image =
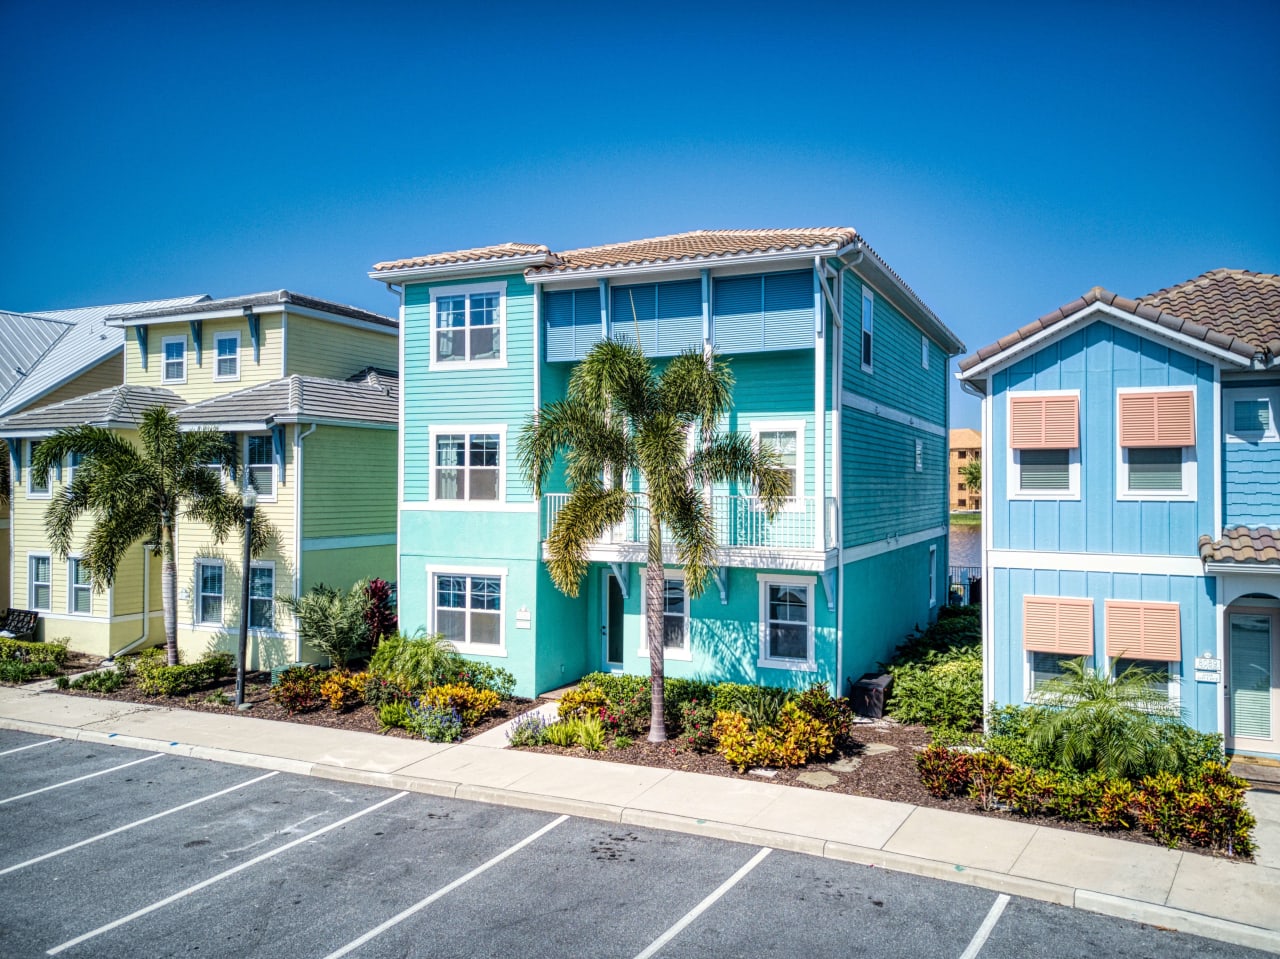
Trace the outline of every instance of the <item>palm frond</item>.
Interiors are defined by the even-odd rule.
[[[567,400],[550,403],[523,425],[517,444],[517,457],[522,471],[531,481],[536,495],[540,495],[558,454],[564,454],[569,482],[575,484],[596,481],[606,471],[620,473],[631,465],[630,442],[625,432],[613,423],[600,411],[582,403]]]
[[[156,406],[143,411],[139,426],[139,435],[144,455],[167,480],[175,477],[181,468],[181,432],[178,417],[165,407]]]
[[[706,502],[696,490],[687,487],[669,490],[671,505],[663,517],[676,550],[677,562],[685,571],[686,587],[691,597],[699,597],[705,589],[712,567],[716,565],[717,541],[713,517]]]
[[[618,489],[605,489],[598,485],[584,485],[575,489],[568,497],[547,537],[548,571],[555,585],[568,596],[577,597],[580,583],[588,568],[586,553],[590,544],[601,537],[609,529],[624,520],[631,503],[631,497],[626,491]]]
[[[716,356],[707,357],[701,351],[688,350],[671,359],[663,371],[659,380],[659,389],[663,410],[673,415],[696,418],[703,429],[717,426],[732,407],[732,391],[735,380],[727,361]]]
[[[568,386],[568,399],[601,413],[613,412],[622,415],[635,422],[644,420],[658,405],[659,400],[652,365],[637,345],[611,340],[605,340],[595,344],[571,374]]]
[[[744,434],[732,433],[715,436],[706,446],[695,453],[691,463],[692,472],[705,485],[716,483],[736,483],[750,486],[755,489],[767,514],[771,518],[781,509],[788,497],[792,495],[789,471],[783,468],[781,458],[777,451],[767,444],[757,448],[751,437]]]

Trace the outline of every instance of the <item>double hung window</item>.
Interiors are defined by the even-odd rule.
[[[1195,395],[1191,389],[1171,390],[1121,390],[1118,394],[1118,413],[1119,473],[1117,487],[1121,499],[1189,499],[1195,496]]]
[[[441,572],[433,575],[432,581],[434,629],[459,647],[475,647],[492,652],[501,648],[503,639],[502,620],[502,576],[498,574],[486,574]]]
[[[238,332],[219,333],[214,337],[215,355],[215,366],[214,379],[220,381],[234,381],[240,379],[239,356],[240,337]]]
[[[46,612],[51,610],[51,557],[47,555],[31,555],[29,559],[29,591],[28,602],[31,609]]]
[[[804,421],[758,421],[750,425],[757,449],[770,448],[776,453],[788,477],[788,496],[791,501],[789,508],[794,509],[802,507],[805,493],[804,476]]]
[[[274,564],[255,565],[250,567],[249,613],[248,628],[271,630],[274,626]]]
[[[224,567],[220,561],[201,561],[196,564],[197,595],[196,600],[195,619],[197,624],[219,626],[223,625]]]
[[[1010,455],[1009,466],[1009,497],[1014,498],[1039,499],[1079,499],[1079,395],[1073,392],[1029,392],[1010,395],[1008,422]]]
[[[245,464],[246,485],[254,488],[261,497],[272,499],[276,494],[275,459],[271,435],[251,434],[246,437]]]
[[[69,592],[68,603],[70,614],[87,615],[92,614],[92,583],[88,568],[82,558],[73,557],[68,560],[68,576]]]
[[[433,334],[432,366],[462,363],[481,365],[501,365],[503,361],[503,330],[504,288],[465,289],[445,287],[432,295]]]
[[[442,500],[496,501],[500,499],[500,467],[501,437],[500,433],[476,432],[437,433],[434,438],[434,499]]]
[[[761,593],[761,651],[760,666],[767,667],[811,670],[815,668],[814,662],[814,582],[808,578],[761,575],[760,579]]]
[[[40,440],[33,440],[28,442],[27,481],[27,494],[33,498],[48,498],[51,494],[50,476],[49,471],[39,474],[31,468],[31,463],[40,444]]]
[[[162,342],[162,383],[183,383],[186,379],[186,355],[187,341],[185,335],[173,337],[163,337]]]

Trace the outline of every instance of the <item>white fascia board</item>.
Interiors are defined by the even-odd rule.
[[[987,560],[992,568],[1041,570],[1122,574],[1128,573],[1199,577],[1206,576],[1206,568],[1198,556],[1181,556],[1150,554],[1090,553],[1026,550],[987,549]]]
[[[237,433],[248,432],[262,432],[270,429],[271,422],[270,418],[262,421],[241,421],[206,423],[184,423],[180,423],[180,432],[192,432],[202,430],[212,430]]]
[[[398,336],[398,325],[391,326],[360,319],[308,308],[291,303],[279,305],[290,314],[318,319],[335,325],[346,326],[392,336]],[[385,317],[388,322],[396,322],[390,317]]]
[[[871,248],[860,241],[838,251],[836,255],[842,257],[852,253],[864,253],[863,259],[856,264],[843,267],[850,270],[903,313],[910,322],[941,346],[951,356],[957,356],[965,351],[965,345],[909,287],[888,266]],[[868,275],[874,270],[875,276]]]
[[[1280,565],[1272,565],[1241,562],[1221,561],[1207,562],[1204,567],[1207,573],[1218,575],[1247,574],[1280,575]]]
[[[241,307],[158,316],[123,319],[109,319],[104,321],[106,325],[117,328],[126,328],[175,323],[232,319],[243,319],[248,311],[259,316],[277,313],[286,313],[318,319],[338,325],[348,326],[395,336],[399,328],[309,308],[290,303],[271,303],[260,305],[249,305]]]
[[[503,275],[520,273],[529,268],[546,265],[547,253],[506,258],[499,260],[487,260],[426,266],[419,266],[369,271],[367,275],[372,279],[387,284],[396,283],[430,281],[462,276]]]
[[[712,255],[646,263],[580,268],[569,271],[544,274],[526,274],[526,281],[534,285],[548,284],[553,282],[612,277],[628,277],[682,270],[687,271],[709,268],[719,264],[743,265],[772,264],[794,260],[801,269],[812,269],[813,256],[831,255],[837,248],[832,244],[802,250],[775,251],[762,253]]]
[[[302,414],[288,414],[272,418],[270,423],[282,425],[299,423],[298,424],[348,427],[381,430],[398,430],[398,422],[318,417]]]
[[[1252,369],[1252,360],[1142,319],[1125,311],[1097,301],[1070,316],[959,374],[962,381],[986,376],[1014,363],[1027,353],[1035,352],[1060,340],[1085,323],[1101,318],[1105,318],[1145,338],[1165,341],[1183,351],[1190,352],[1241,369]]]

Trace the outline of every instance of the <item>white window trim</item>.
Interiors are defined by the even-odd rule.
[[[914,471],[918,473],[923,472],[924,464],[924,458],[923,441],[917,438],[914,442]]]
[[[505,281],[433,287],[430,292],[429,317],[430,344],[428,370],[433,371],[491,369],[502,369],[508,367],[507,330],[507,285]],[[437,331],[436,322],[438,297],[468,296],[468,317],[470,308],[469,301],[470,294],[498,293],[499,350],[500,359],[439,361],[437,357]]]
[[[1077,447],[1068,450],[1068,488],[1064,490],[1023,490],[1021,486],[1020,459],[1021,450],[1013,449],[1011,441],[1006,441],[1006,497],[1010,500],[1081,500],[1081,453],[1084,442],[1084,430],[1082,421],[1078,424]],[[1080,399],[1080,390],[1067,390],[1007,391],[1005,403],[1005,433],[1009,437],[1012,421],[1012,399],[1033,396],[1045,397],[1056,396],[1071,396]]]
[[[254,627],[248,618],[249,610],[242,611],[248,630],[256,635],[270,635],[277,631],[275,612],[276,574],[275,561],[267,561],[251,560],[251,569],[270,569],[272,573],[272,593],[271,597],[272,625],[268,627]],[[250,607],[252,607],[253,598],[250,594]],[[224,579],[224,593],[225,591],[225,577]]]
[[[934,609],[937,605],[937,583],[938,579],[937,560],[938,551],[936,546],[929,546],[929,567],[928,571],[929,581],[929,607]]]
[[[1032,656],[1035,651],[1023,649],[1024,681],[1024,703],[1032,704],[1046,701],[1045,697],[1033,689],[1032,682]],[[1092,654],[1086,657],[1086,668],[1094,668],[1095,658]],[[1076,659],[1080,657],[1064,654],[1059,658],[1063,660]]]
[[[195,574],[192,608],[192,625],[197,628],[201,627],[219,629],[224,628],[226,623],[226,608],[227,604],[226,587],[226,563],[221,559],[206,557],[197,557],[193,567]],[[216,566],[222,568],[222,586],[220,610],[221,614],[218,622],[201,620],[202,604],[202,587],[201,566]]]
[[[239,331],[217,332],[213,338],[213,380],[219,382],[238,382],[241,378],[240,337]],[[219,361],[218,346],[220,342],[227,340],[234,340],[236,345],[235,354],[236,371],[234,375],[222,375],[218,373]]]
[[[1226,411],[1224,431],[1226,442],[1240,444],[1256,444],[1262,442],[1280,442],[1280,426],[1277,422],[1277,416],[1280,412],[1280,388],[1233,388],[1222,392],[1222,402]],[[1264,432],[1250,431],[1243,434],[1237,431],[1235,423],[1235,404],[1239,401],[1262,401],[1268,403],[1269,417],[1269,428]]]
[[[690,625],[691,614],[690,598],[685,580],[685,571],[681,569],[666,569],[664,573],[664,580],[679,580],[684,590],[684,648],[671,648],[664,646],[664,660],[685,661],[692,661]],[[638,655],[647,659],[649,655],[647,639],[647,609],[648,593],[645,587],[645,572],[641,571],[642,598],[641,603],[642,612],[641,645],[637,651]]]
[[[796,436],[796,479],[792,497],[787,500],[782,507],[784,511],[795,512],[805,510],[806,484],[806,421],[802,419],[791,419],[787,420],[764,420],[752,421],[748,424],[751,434],[754,447],[760,449],[761,434],[767,432],[794,432]]]
[[[53,567],[51,554],[47,552],[27,552],[27,580],[28,608],[35,611],[48,613],[52,612],[53,600]],[[44,559],[48,561],[48,574],[49,604],[43,607],[36,604],[34,591],[35,581],[32,576],[32,559]]]
[[[1152,672],[1160,672],[1162,666],[1167,678],[1165,685],[1170,706],[1178,708],[1181,704],[1181,670],[1182,664],[1180,660],[1173,660],[1169,661],[1149,659],[1138,657],[1118,657],[1149,665],[1145,667]],[[1109,657],[1108,668],[1111,666]],[[1113,670],[1112,676],[1117,675]]]
[[[499,645],[451,642],[458,652],[470,655],[504,658],[508,655],[506,642],[507,630],[506,626],[508,599],[507,583],[509,570],[505,567],[486,567],[449,564],[445,565],[428,564],[426,568],[429,630],[434,633],[439,632],[436,621],[437,610],[436,585],[435,581],[438,576],[445,575],[498,577],[500,581],[499,638]]]
[[[161,384],[185,384],[187,380],[187,363],[188,341],[186,334],[162,337],[161,341],[160,362]],[[180,378],[167,378],[166,346],[171,343],[179,343],[183,344],[182,359],[182,374]]]
[[[503,424],[430,425],[428,429],[429,448],[428,501],[435,510],[461,510],[470,512],[501,511],[506,509],[506,488],[508,447],[507,442],[507,426]],[[498,466],[498,496],[496,500],[448,499],[436,498],[436,436],[451,434],[495,434],[499,435]]]
[[[1198,391],[1193,387],[1181,386],[1118,388],[1114,406],[1116,479],[1116,500],[1121,501],[1149,501],[1180,502],[1195,501],[1197,497],[1197,446],[1179,447],[1182,451],[1182,489],[1176,492],[1160,491],[1131,491],[1129,487],[1128,448],[1121,445],[1119,433],[1120,397],[1125,394],[1142,393],[1193,392],[1197,421],[1199,402]]]
[[[273,503],[278,499],[279,474],[275,460],[274,441],[272,434],[256,431],[243,434],[241,441],[241,489],[246,491],[249,487],[249,475],[250,465],[248,459],[249,440],[251,436],[260,437],[265,436],[271,445],[272,455],[272,460],[270,464],[254,464],[254,469],[260,469],[269,465],[272,477],[269,491],[257,490],[258,502]]]
[[[760,646],[757,667],[800,671],[816,671],[816,637],[815,618],[817,577],[764,573],[757,574],[759,593],[759,636]],[[772,585],[802,585],[808,587],[807,630],[807,659],[793,659],[771,658],[768,654],[768,587]]]
[[[862,313],[859,326],[859,345],[861,369],[868,374],[874,373],[875,344],[874,321],[875,293],[864,285],[862,289]],[[871,345],[871,351],[865,350],[865,339],[870,335]],[[871,362],[866,361],[868,351],[871,355]]]
[[[27,500],[46,500],[51,499],[54,480],[52,468],[46,475],[46,487],[42,490],[33,489],[32,484],[35,475],[31,465],[35,445],[43,441],[36,439],[25,441],[25,454],[26,460],[25,465],[26,479],[25,488]]]
[[[929,341],[927,335],[923,333],[921,335],[921,364],[923,370],[929,370]]]
[[[64,485],[69,487],[73,480],[77,468],[74,464],[76,453],[69,453],[66,458],[64,465]]]
[[[77,586],[72,575],[72,563],[83,563],[83,556],[76,554],[67,555],[66,568],[67,572],[67,609],[68,615],[80,618],[93,616],[93,593],[92,582],[87,586]],[[81,613],[75,610],[74,598],[76,589],[87,589],[89,594],[89,611]]]

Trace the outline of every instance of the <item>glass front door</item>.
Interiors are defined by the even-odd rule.
[[[602,635],[606,665],[608,669],[621,671],[623,667],[624,643],[624,598],[619,580],[612,572],[606,571],[604,577],[602,620]]]
[[[1260,609],[1243,609],[1228,613],[1229,643],[1228,680],[1229,747],[1242,750],[1271,752],[1280,747],[1280,738],[1277,734],[1277,703],[1275,657],[1276,611]]]

